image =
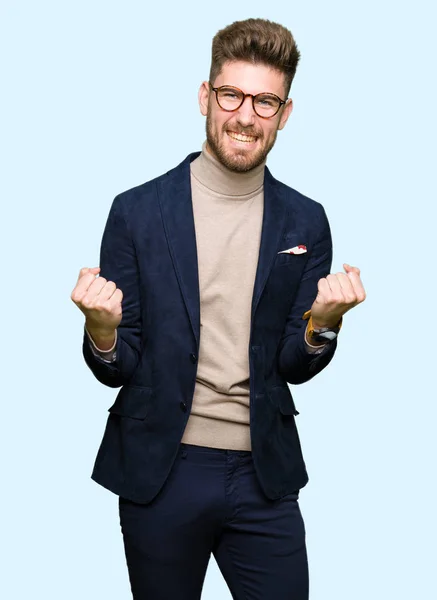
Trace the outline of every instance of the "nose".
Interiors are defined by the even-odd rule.
[[[256,114],[253,108],[252,97],[247,95],[237,112],[237,119],[239,123],[243,126],[247,126],[252,125],[255,123]]]

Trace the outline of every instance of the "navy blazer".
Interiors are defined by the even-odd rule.
[[[120,194],[113,201],[103,234],[100,255],[100,276],[116,283],[123,293],[122,320],[118,328],[115,362],[109,363],[94,355],[84,331],[83,353],[86,363],[100,382],[114,388],[121,387],[112,406],[92,474],[92,479],[117,494],[140,503],[148,503],[158,494],[171,469],[189,417],[195,384],[200,333],[200,306],[197,256],[190,178],[190,164],[200,153],[189,154],[181,164],[158,178]],[[251,326],[249,347],[250,387],[250,427],[253,461],[261,487],[268,498],[276,499],[304,486],[308,479],[295,422],[296,410],[288,384],[300,384],[309,380],[330,363],[338,341],[329,342],[320,354],[311,354],[306,349],[304,338],[306,323],[302,317],[316,299],[318,279],[329,275],[332,262],[332,244],[330,228],[323,206],[276,180],[265,167],[262,233],[251,307]],[[304,243],[308,252],[296,255],[277,252]]]

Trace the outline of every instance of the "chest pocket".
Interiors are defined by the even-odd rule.
[[[309,237],[306,231],[304,230],[297,233],[295,232],[282,236],[280,244],[281,247],[276,251],[278,252],[275,262],[275,266],[285,266],[294,269],[303,270],[305,264],[308,259],[310,252]],[[279,253],[284,250],[288,250],[299,246],[306,246],[306,251],[298,254],[283,253]]]

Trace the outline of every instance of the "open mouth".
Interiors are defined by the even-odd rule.
[[[239,142],[248,143],[255,143],[258,138],[255,136],[238,133],[227,131],[227,135],[232,139]]]

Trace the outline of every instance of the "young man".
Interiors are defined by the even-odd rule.
[[[358,269],[345,264],[345,273],[330,274],[332,246],[329,224],[323,206],[274,179],[264,163],[292,110],[292,100],[287,98],[300,55],[290,32],[280,25],[256,18],[231,24],[214,36],[210,77],[199,89],[200,111],[206,118],[207,138],[200,153],[190,154],[181,164],[161,177],[118,195],[113,202],[102,238],[100,268],[83,268],[71,297],[86,316],[83,344],[84,359],[100,383],[116,388],[122,386],[111,408],[92,478],[118,495],[121,527],[134,600],[199,600],[210,555],[214,555],[233,596],[237,600],[307,600],[308,574],[304,524],[298,503],[299,491],[308,480],[295,423],[296,410],[288,385],[307,382],[329,364],[334,354],[343,314],[366,298]]]

